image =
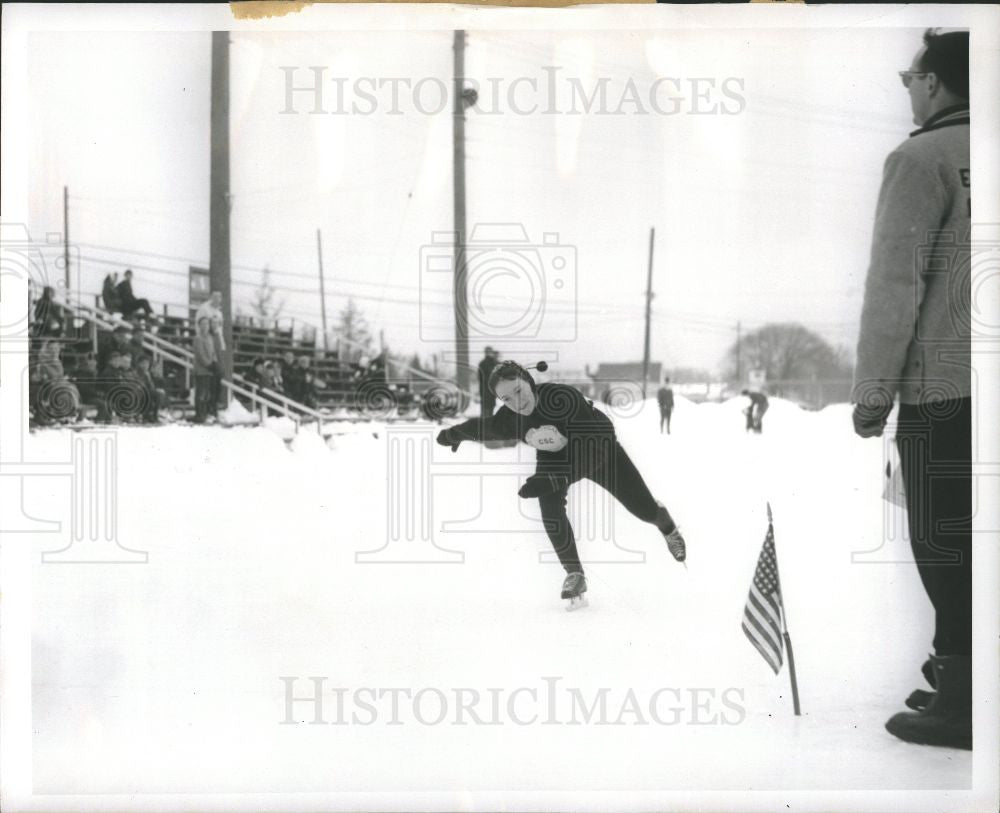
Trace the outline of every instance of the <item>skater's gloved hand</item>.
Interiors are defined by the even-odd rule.
[[[564,475],[542,474],[534,474],[528,478],[518,493],[520,497],[525,499],[541,497],[548,494],[554,493],[568,486],[569,480]]]
[[[457,451],[462,440],[451,437],[449,429],[442,429],[437,436],[436,441],[439,445],[450,446],[453,453]]]
[[[527,431],[525,438],[525,442],[538,450],[555,452],[564,448],[568,442],[567,438],[555,427],[551,425],[547,425],[536,428],[532,428]]]
[[[852,416],[855,433],[862,438],[880,437],[883,433],[888,417],[892,409],[892,403],[884,404],[856,404]]]

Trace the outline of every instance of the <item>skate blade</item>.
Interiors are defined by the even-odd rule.
[[[585,596],[582,595],[568,599],[565,609],[568,611],[574,611],[589,606],[589,602]]]

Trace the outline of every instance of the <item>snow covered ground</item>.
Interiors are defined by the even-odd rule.
[[[117,538],[123,546],[149,552],[147,565],[76,566],[35,563],[32,572],[32,775],[36,793],[281,792],[304,791],[609,791],[958,789],[971,786],[969,753],[905,745],[884,732],[883,724],[920,680],[933,620],[903,538],[883,544],[883,525],[900,514],[881,499],[885,448],[853,437],[847,405],[810,413],[775,399],[760,436],[743,433],[742,400],[696,406],[680,398],[670,436],[658,435],[655,404],[628,418],[615,418],[622,441],[657,497],[668,505],[688,539],[688,569],[671,560],[657,531],[576,485],[570,510],[588,509],[576,529],[590,584],[590,607],[568,614],[557,596],[563,575],[538,524],[536,505],[516,497],[518,461],[531,461],[533,450],[424,447],[438,427],[358,423],[327,439],[303,431],[288,444],[274,428],[162,427],[117,429]],[[773,506],[776,544],[804,714],[793,717],[787,667],[776,677],[740,631],[742,609],[766,528],[766,501]],[[64,509],[69,484],[26,484],[24,512],[43,517]],[[42,431],[25,440],[26,460],[65,460],[73,432]],[[417,541],[387,539],[395,527],[416,529]],[[288,700],[285,693],[308,698],[320,684],[324,705]],[[39,536],[36,552],[66,545]],[[445,558],[462,561],[389,563],[384,560]],[[418,540],[421,524],[433,533],[433,543]],[[399,516],[387,504],[413,506]],[[409,453],[414,465],[394,474]]]

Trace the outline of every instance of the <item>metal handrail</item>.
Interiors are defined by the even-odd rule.
[[[322,432],[322,422],[325,416],[317,410],[312,409],[267,388],[260,388],[247,382],[242,375],[234,374],[234,380],[223,379],[222,384],[233,394],[238,394],[250,399],[258,408],[266,407],[278,412],[294,421],[297,429],[304,418],[310,418],[316,421],[317,431]],[[143,342],[144,347],[189,370],[194,368],[194,355],[192,351],[168,341],[155,334],[144,333]],[[106,330],[111,330],[124,323],[107,317],[104,313],[88,305],[55,300],[57,304],[67,308],[77,316],[81,317]]]

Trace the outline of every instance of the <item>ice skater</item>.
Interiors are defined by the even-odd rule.
[[[462,441],[512,440],[525,442],[536,449],[536,470],[518,491],[519,496],[526,499],[538,499],[544,526],[554,550],[567,574],[562,586],[561,598],[569,600],[568,610],[585,605],[586,579],[566,510],[568,488],[585,477],[605,488],[634,516],[655,526],[664,537],[671,556],[683,563],[686,557],[685,541],[665,506],[654,499],[642,477],[618,440],[611,420],[573,387],[556,383],[536,383],[526,368],[512,361],[503,361],[491,373],[488,384],[502,405],[488,421],[477,417],[441,431],[436,442],[456,450]]]
[[[665,427],[667,434],[670,434],[670,425],[671,417],[674,406],[674,398],[673,391],[669,384],[670,378],[665,376],[663,386],[658,390],[657,397],[660,413],[660,432],[663,433]]]
[[[750,398],[750,405],[743,410],[746,417],[746,431],[753,431],[759,434],[762,432],[762,420],[764,415],[768,409],[769,405],[766,395],[762,392],[751,392],[750,390],[744,389],[741,394]]]

